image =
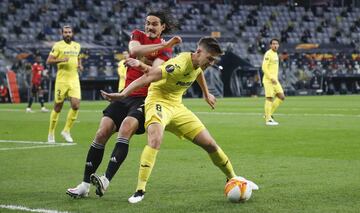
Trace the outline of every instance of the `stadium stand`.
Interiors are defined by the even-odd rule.
[[[180,35],[184,41],[174,52],[195,50],[197,39],[204,35],[217,35],[227,51],[233,53],[248,62],[253,68],[246,70],[256,70],[251,76],[241,73],[235,86],[239,84],[244,91],[234,88],[229,92],[218,90],[220,96],[249,95],[258,90],[245,85],[260,85],[259,68],[270,39],[274,37],[281,39],[281,74],[280,79],[284,82],[285,92],[289,94],[340,93],[359,93],[360,71],[360,1],[341,1],[342,4],[331,1],[310,1],[313,5],[297,4],[293,1],[277,1],[281,3],[266,0],[240,1],[215,0],[211,1],[200,0],[196,1],[182,0],[155,1],[135,0],[131,1],[119,0],[114,1],[106,0],[1,0],[0,5],[0,69],[3,73],[9,66],[17,73],[21,97],[26,97],[27,92],[22,91],[28,86],[28,66],[35,54],[40,54],[45,60],[53,42],[61,38],[59,32],[60,26],[71,24],[74,28],[76,40],[82,44],[85,70],[80,77],[85,81],[94,79],[116,81],[116,71],[117,62],[121,57],[121,53],[126,47],[131,31],[136,28],[141,29],[148,8],[168,8],[180,23],[180,29],[176,34]],[[90,95],[93,99],[97,95],[92,91]],[[224,72],[234,72],[224,68]]]

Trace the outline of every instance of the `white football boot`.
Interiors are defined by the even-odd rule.
[[[43,107],[41,108],[41,112],[49,112],[49,110],[47,108]]]
[[[128,202],[134,204],[140,202],[144,199],[144,193],[146,193],[141,190],[139,190],[135,192],[128,200]]]
[[[31,108],[27,107],[26,109],[26,113],[34,113],[34,112]]]
[[[55,142],[55,138],[54,134],[48,134],[48,143],[50,143],[54,144]]]
[[[74,198],[79,198],[88,197],[90,189],[90,184],[85,182],[82,182],[82,183],[75,187],[76,188],[71,188],[67,189],[66,194]]]
[[[267,120],[266,123],[267,126],[275,126],[279,125],[279,123],[275,121],[275,120],[271,118],[272,119]]]
[[[90,179],[91,183],[96,187],[96,192],[94,193],[100,197],[102,197],[104,194],[109,185],[109,180],[104,176],[99,177],[98,175],[94,173],[95,174],[91,174]]]
[[[73,143],[73,139],[70,134],[70,132],[62,131],[61,134],[65,140],[65,141],[69,143]]]

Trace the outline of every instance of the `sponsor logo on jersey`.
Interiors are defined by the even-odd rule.
[[[193,82],[194,81],[188,82],[177,81],[176,84],[176,85],[183,86],[190,86]]]

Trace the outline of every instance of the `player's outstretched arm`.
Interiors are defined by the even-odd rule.
[[[203,93],[205,100],[210,106],[213,110],[215,108],[216,100],[215,96],[214,96],[210,93],[209,93],[205,77],[203,72],[201,72],[197,77],[197,79],[196,80],[200,87]]]
[[[151,82],[155,82],[159,80],[161,80],[162,76],[161,68],[157,67],[155,68],[151,68],[150,71],[134,81],[130,84],[120,93],[107,93],[103,91],[101,91],[103,98],[109,101],[121,100],[122,99],[128,96],[134,91],[143,87],[146,85],[150,84]]]
[[[142,72],[147,73],[148,73],[151,68],[152,67],[144,63],[139,60],[133,58],[129,58],[125,60],[125,65],[131,67],[135,67],[142,71]]]
[[[174,36],[169,40],[163,43],[155,44],[142,45],[139,41],[130,41],[129,44],[129,50],[131,55],[139,56],[143,56],[148,54],[159,50],[165,48],[171,48],[178,44],[180,44],[182,41],[181,37],[177,36]]]

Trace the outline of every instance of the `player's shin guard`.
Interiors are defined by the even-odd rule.
[[[55,112],[57,111],[52,110],[50,116],[49,132],[49,134],[54,134],[54,133],[57,123],[59,117],[59,113]]]
[[[97,143],[94,141],[91,145],[87,155],[84,173],[83,181],[87,183],[90,183],[90,175],[94,173],[95,173],[101,162],[103,157],[104,151],[104,147],[106,147],[102,144]]]
[[[218,148],[215,152],[211,153],[209,153],[209,155],[212,161],[216,166],[220,168],[222,172],[226,175],[227,178],[232,178],[236,176],[234,170],[230,161],[227,156],[219,146]]]
[[[70,109],[67,115],[67,118],[65,126],[63,130],[64,131],[66,132],[70,132],[70,130],[72,127],[74,123],[74,122],[77,118],[78,114],[78,110],[76,110]]]
[[[146,184],[149,178],[153,167],[155,163],[158,150],[150,147],[151,146],[146,145],[142,153],[140,161],[140,166],[139,170],[138,179],[137,191],[139,190],[145,191]]]
[[[273,114],[278,107],[283,101],[279,98],[275,98],[274,102],[272,103],[271,116]]]
[[[271,116],[272,104],[274,104],[270,101],[266,99],[265,102],[264,111],[265,109],[265,119],[267,122],[270,118],[271,120]]]
[[[117,139],[117,143],[116,143],[109,162],[107,169],[105,173],[106,178],[110,181],[116,173],[123,162],[126,158],[128,153],[129,141],[129,140],[125,138],[120,137],[118,138]]]

